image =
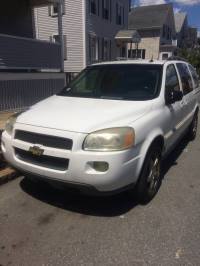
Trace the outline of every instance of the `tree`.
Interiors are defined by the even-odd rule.
[[[200,48],[197,48],[193,49],[181,49],[178,51],[178,55],[183,58],[185,59],[196,68],[199,75],[200,75]]]

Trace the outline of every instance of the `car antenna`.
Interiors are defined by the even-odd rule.
[[[153,55],[152,56],[152,57],[149,62],[154,62]]]

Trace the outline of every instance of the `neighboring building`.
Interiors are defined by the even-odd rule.
[[[176,33],[177,47],[182,48],[183,48],[187,47],[187,43],[188,29],[188,20],[187,15],[188,14],[179,12],[175,14],[175,25]]]
[[[175,14],[175,23],[176,31],[177,47],[180,48],[195,48],[198,44],[198,36],[197,28],[191,27],[188,24],[187,14],[185,13],[181,13],[181,12]]]
[[[190,48],[195,48],[198,44],[197,29],[197,28],[192,27],[188,27],[187,43],[187,47]]]
[[[128,16],[130,5],[130,0],[124,0],[65,0],[63,4],[63,30],[65,51],[64,56],[64,60],[65,72],[69,74],[77,73],[90,64],[97,61],[112,60],[124,53],[124,49],[117,47],[114,37],[120,29],[128,29]],[[58,42],[58,35],[56,23],[57,9],[57,5],[53,5],[50,7],[35,8],[36,28],[36,32],[37,38],[44,40],[50,40],[54,42]]]
[[[64,74],[60,73],[61,67],[61,45],[35,39],[35,30],[32,10],[36,6],[47,5],[60,1],[58,0],[22,0],[18,1],[2,1],[0,13],[0,111],[4,111],[10,109],[18,109],[27,107],[57,91],[64,86],[65,82]]]
[[[129,15],[129,30],[137,30],[141,38],[141,40],[139,44],[135,46],[135,49],[130,49],[129,45],[129,57],[135,58],[154,59],[165,59],[172,55],[177,47],[173,43],[175,36],[175,24],[174,19],[173,4],[162,4],[160,5],[143,6],[134,8],[133,7]]]

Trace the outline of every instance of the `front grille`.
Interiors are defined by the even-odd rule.
[[[17,130],[15,134],[15,139],[17,139],[28,143],[35,144],[39,144],[48,147],[67,150],[72,150],[73,141],[70,139],[53,136],[41,134],[25,131]]]
[[[54,157],[45,155],[39,156],[34,155],[27,151],[16,148],[15,149],[15,155],[18,159],[23,161],[29,163],[39,166],[55,170],[64,171],[66,171],[68,168],[69,163],[69,159],[61,158]]]

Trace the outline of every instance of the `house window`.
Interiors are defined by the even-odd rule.
[[[170,40],[171,40],[172,32],[170,28],[168,27],[167,39]]]
[[[128,55],[129,58],[140,59],[145,59],[146,51],[145,49],[131,49],[133,50],[129,50],[129,54]]]
[[[103,61],[107,61],[111,60],[111,56],[113,55],[111,55],[112,49],[112,42],[107,39],[104,39],[103,37],[102,42],[102,59]]]
[[[116,6],[116,24],[119,25],[120,25],[124,24],[124,7],[121,5],[117,3]]]
[[[170,40],[172,36],[172,31],[170,27],[166,25],[163,25],[163,28],[162,37],[168,40]]]
[[[165,38],[166,34],[166,25],[163,25],[162,37]]]
[[[167,53],[163,53],[162,56],[162,60],[167,60],[169,58],[169,54]]]
[[[120,56],[121,58],[125,58],[127,56],[126,53],[126,47],[124,46],[122,47],[120,47]]]
[[[58,4],[56,3],[50,6],[49,7],[49,16],[53,17],[58,16]],[[61,6],[62,10],[62,14],[64,15],[65,13],[65,2],[63,1]]]
[[[92,35],[89,35],[89,57],[90,63],[94,63],[98,61],[99,57],[99,42],[97,37]]]
[[[67,60],[67,39],[66,35],[63,35],[63,41],[64,45],[63,43],[64,49],[64,60]],[[60,39],[59,35],[54,35],[50,37],[50,40],[55,43],[60,43]]]
[[[102,17],[107,20],[109,20],[111,17],[111,0],[102,0]]]
[[[99,0],[91,0],[89,1],[90,9],[90,14],[99,15]]]

